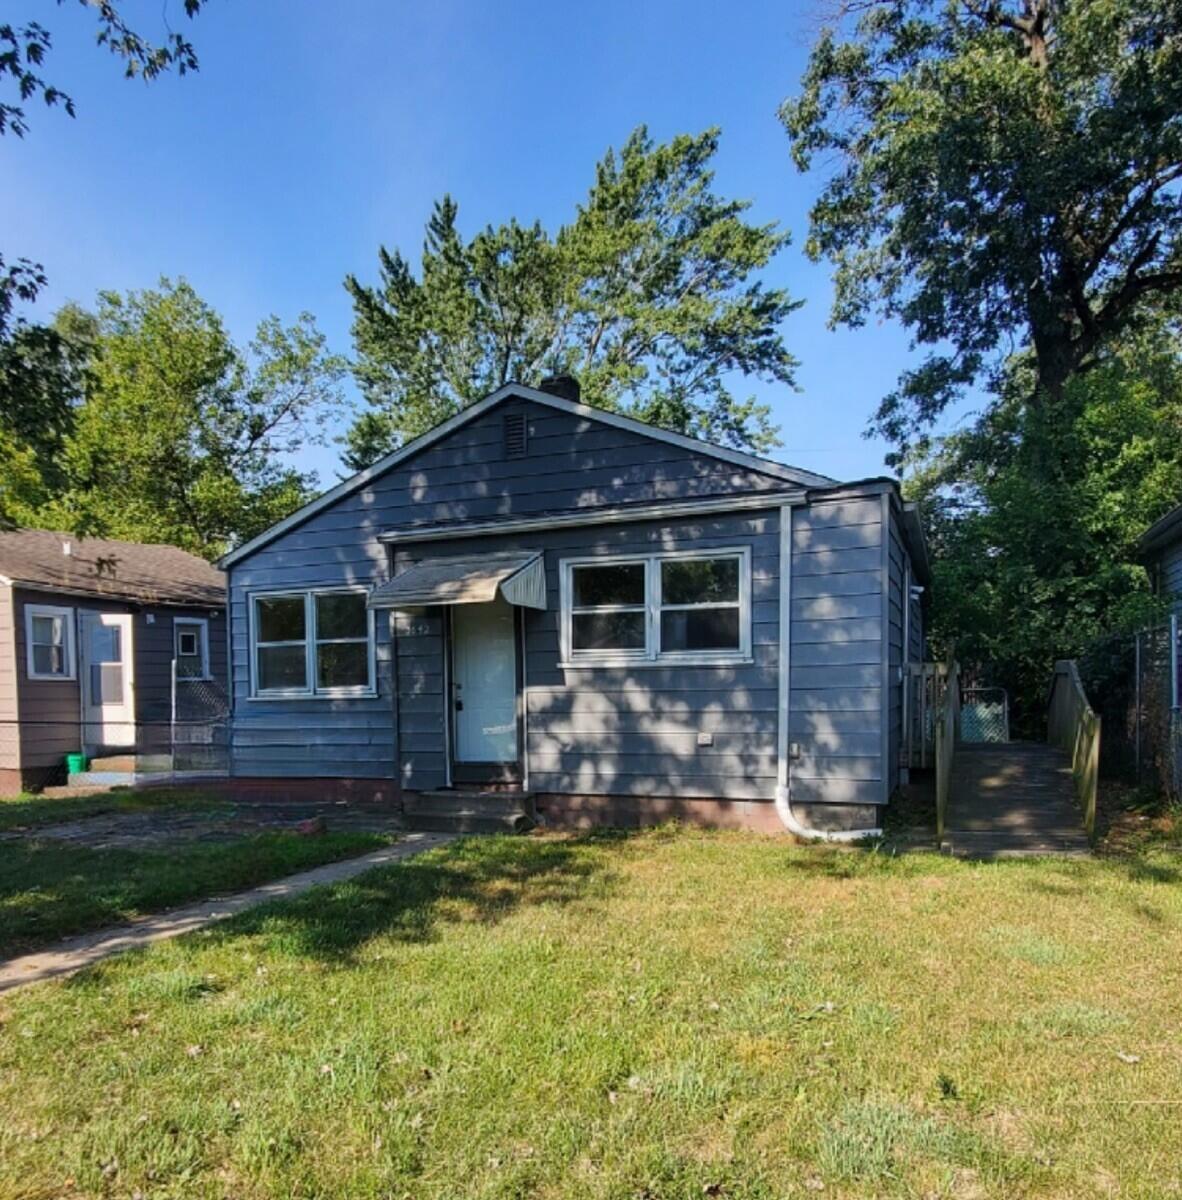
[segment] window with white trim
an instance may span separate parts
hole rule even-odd
[[[30,604],[25,606],[26,668],[28,678],[36,680],[71,680],[75,678],[74,623],[74,609],[66,607]]]
[[[252,595],[251,604],[252,680],[254,696],[341,696],[374,694],[373,619],[366,605],[367,591],[355,589],[317,589],[304,591]]]
[[[678,552],[629,557],[564,560],[562,567],[562,637],[563,661],[573,664],[742,661],[750,658],[750,551],[745,547],[732,550]]]
[[[174,618],[174,656],[176,664],[176,676],[178,680],[206,680],[210,679],[209,664],[208,623],[204,618],[179,618]]]

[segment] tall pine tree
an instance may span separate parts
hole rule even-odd
[[[400,253],[379,250],[380,281],[375,287],[347,277],[355,312],[356,377],[370,406],[348,433],[346,462],[360,468],[511,380],[532,385],[551,373],[574,373],[587,403],[735,447],[764,450],[778,443],[765,406],[732,394],[733,381],[743,375],[792,385],[795,362],[782,341],[781,323],[797,305],[784,290],[765,287],[756,277],[789,239],[773,225],[755,225],[744,218],[750,203],[722,198],[713,191],[711,163],[720,143],[717,129],[655,145],[642,127],[632,134],[617,157],[611,150],[597,166],[595,183],[572,221],[552,235],[538,223],[489,226],[467,240],[457,228],[458,204],[449,196],[437,203],[428,226],[418,274]]]

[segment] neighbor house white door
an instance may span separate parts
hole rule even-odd
[[[84,741],[87,748],[134,746],[136,741],[134,698],[132,620],[131,614],[83,612],[80,624],[82,714]]]
[[[502,600],[491,603],[460,605],[452,610],[455,759],[458,763],[512,763],[518,759],[517,726],[516,648],[513,608]]]

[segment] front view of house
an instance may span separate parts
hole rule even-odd
[[[493,788],[526,793],[548,823],[639,823],[668,817],[768,829],[857,830],[875,828],[899,781],[904,663],[922,658],[922,594],[928,567],[919,521],[890,479],[846,484],[581,405],[564,379],[551,392],[509,385],[347,481],[228,555],[234,775],[329,785],[423,807],[454,789]]]

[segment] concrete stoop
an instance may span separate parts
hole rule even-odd
[[[407,829],[424,831],[462,833],[522,833],[532,828],[537,822],[532,793],[517,791],[469,791],[457,789],[441,789],[436,791],[407,793],[403,797],[403,818]]]

